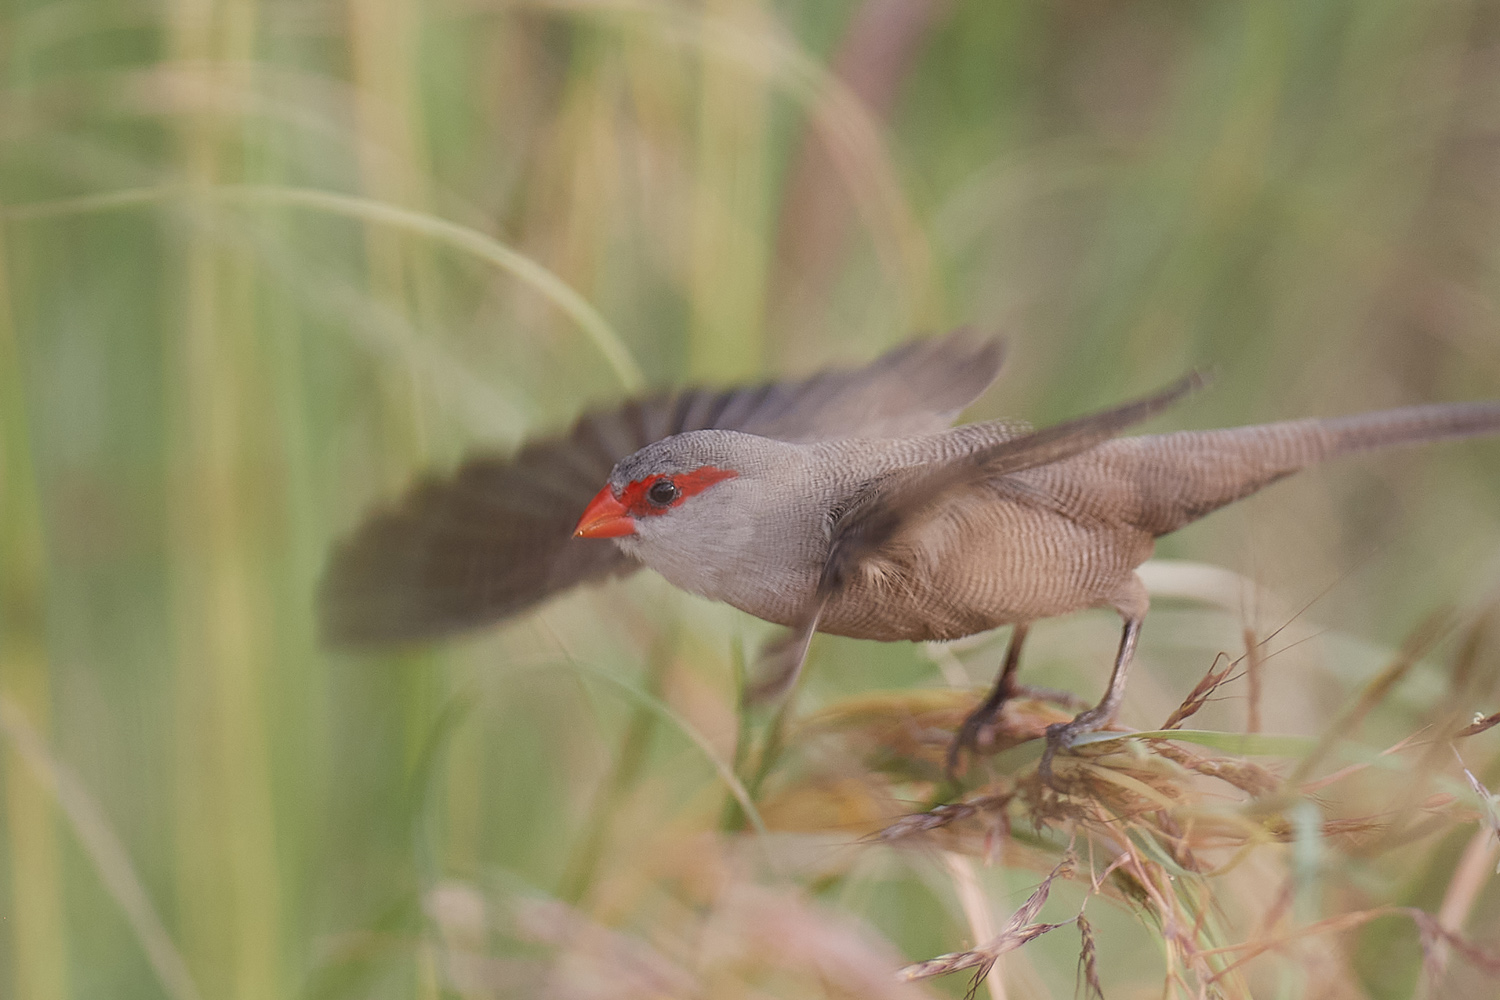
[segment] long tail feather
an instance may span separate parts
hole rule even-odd
[[[1500,401],[1476,401],[1465,403],[1421,405],[1319,421],[1335,441],[1334,454],[1344,454],[1369,449],[1463,438],[1500,432]]]
[[[1360,451],[1500,433],[1500,401],[1423,405],[1337,418],[1307,419],[1219,430],[1177,433],[1116,440],[1084,458],[1097,467],[1079,470],[1089,478],[1088,491],[1103,510],[1126,511],[1125,520],[1156,535],[1163,535],[1310,465]]]

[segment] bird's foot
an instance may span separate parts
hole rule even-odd
[[[1095,710],[1090,710],[1081,713],[1069,722],[1049,725],[1046,730],[1046,743],[1038,768],[1038,772],[1044,783],[1056,791],[1063,791],[1054,779],[1053,760],[1058,751],[1071,749],[1077,739],[1086,734],[1098,731],[1108,725],[1111,720]]]
[[[1017,698],[1032,699],[1071,708],[1086,708],[1089,703],[1077,695],[1062,690],[1028,685],[1011,685],[1002,699],[992,705],[988,700],[970,713],[961,724],[948,748],[945,760],[945,773],[949,780],[956,782],[962,769],[964,751],[977,755],[988,749],[994,742],[996,728],[1005,704]],[[1071,722],[1052,726],[1049,730],[1064,726],[1072,726],[1089,713],[1084,713]],[[1050,763],[1050,749],[1046,760]]]

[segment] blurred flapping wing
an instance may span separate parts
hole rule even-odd
[[[719,421],[710,425],[795,442],[854,437],[887,438],[921,435],[943,430],[995,380],[1004,357],[1004,342],[960,329],[946,336],[910,342],[890,351],[862,369],[824,372],[802,381],[778,383],[735,394],[739,398],[725,410]]]
[[[573,538],[575,523],[619,460],[660,438],[691,430],[721,428],[792,441],[919,434],[941,429],[994,380],[1004,356],[1001,341],[964,331],[901,346],[861,369],[820,373],[805,380],[721,391],[694,390],[585,414],[567,434],[530,443],[511,458],[472,458],[450,475],[421,483],[393,508],[373,515],[333,552],[319,595],[323,637],[332,645],[354,648],[422,642],[500,621],[578,584],[634,571],[639,565],[607,540]]]

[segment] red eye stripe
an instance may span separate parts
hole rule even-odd
[[[650,515],[663,513],[666,508],[659,508],[649,502],[646,498],[647,491],[665,476],[654,475],[643,479],[630,482],[619,492],[617,499],[633,516]]]
[[[689,472],[673,476],[655,475],[631,482],[622,489],[618,497],[619,502],[634,516],[657,516],[717,483],[738,476],[736,471],[704,466]],[[678,495],[672,502],[664,506],[653,503],[648,497],[648,491],[661,480],[668,480],[678,489]]]

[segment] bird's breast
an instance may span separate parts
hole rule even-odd
[[[813,600],[828,541],[814,532],[791,532],[792,525],[769,525],[748,521],[726,526],[689,550],[653,549],[646,563],[677,587],[709,599],[726,603],[754,616],[780,624],[795,622]]]

